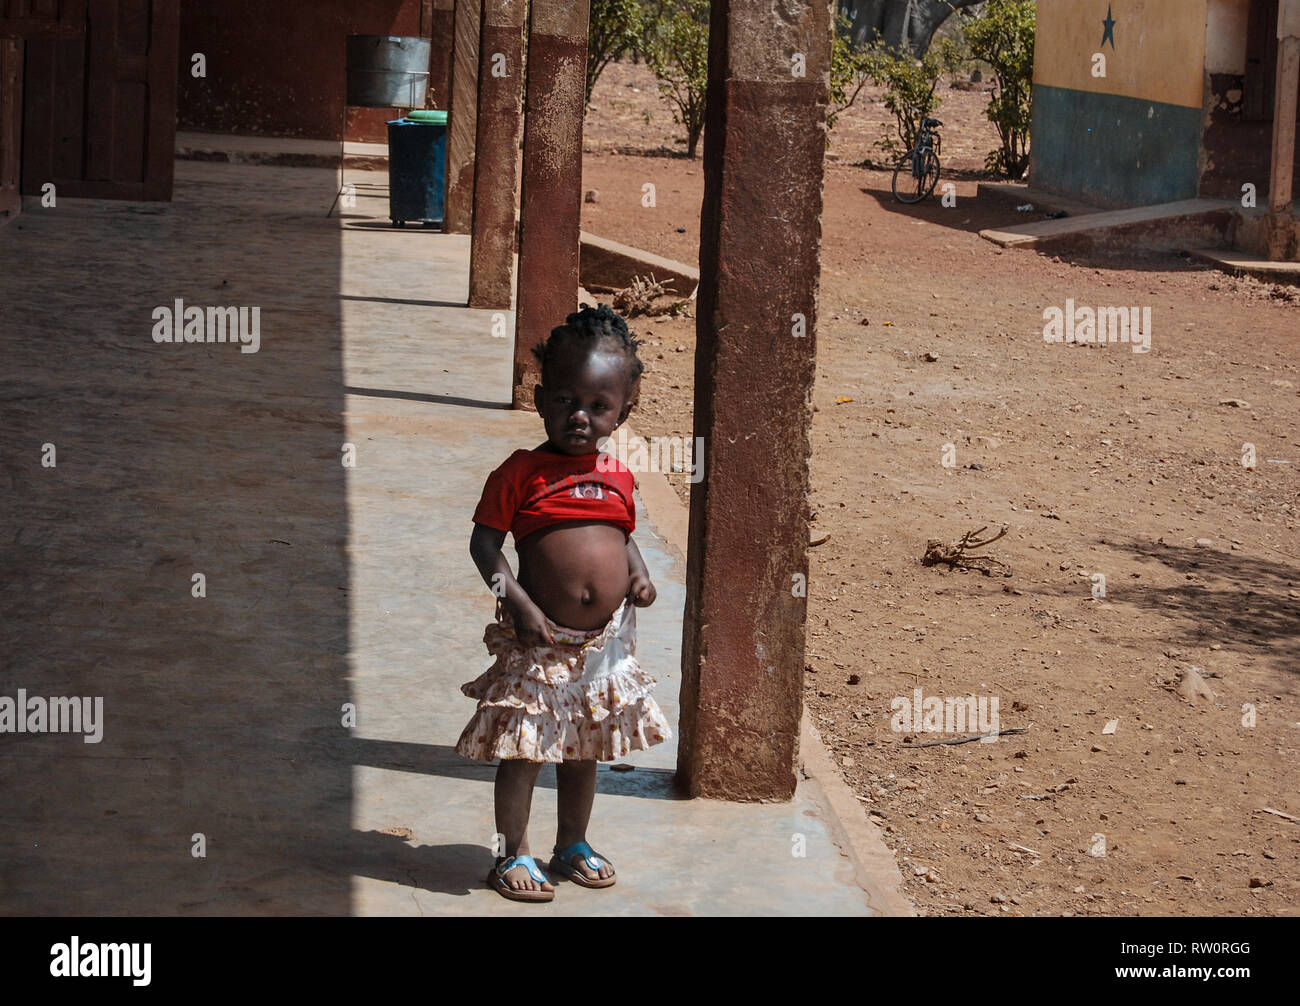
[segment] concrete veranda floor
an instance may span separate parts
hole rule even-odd
[[[0,233],[3,375],[3,664],[0,695],[104,696],[103,742],[56,734],[0,734],[0,912],[7,914],[723,915],[871,913],[851,860],[832,842],[829,806],[805,783],[792,804],[740,805],[678,799],[671,786],[674,745],[632,755],[630,773],[602,768],[590,839],[619,866],[619,885],[596,893],[562,883],[552,906],[514,906],[482,886],[491,859],[493,767],[462,760],[452,748],[474,705],[457,688],[487,666],[481,631],[494,607],[467,554],[470,517],[485,475],[514,449],[543,439],[536,416],[508,411],[511,339],[493,337],[493,312],[466,310],[468,238],[389,228],[380,191],[365,188],[345,220],[325,218],[337,181],[332,171],[179,162],[173,204],[62,201],[54,210],[32,205]],[[639,657],[660,680],[658,699],[676,723],[685,567],[640,505],[636,537],[660,592],[656,605],[639,612]],[[189,305],[260,306],[260,351],[244,355],[236,345],[155,345],[151,311],[180,297]],[[544,771],[534,803],[531,837],[539,853],[553,842],[554,771]],[[206,576],[206,597],[192,597],[193,574]],[[345,703],[356,707],[356,727],[340,725]],[[42,467],[43,445],[53,443],[58,465]],[[342,466],[344,444],[355,446],[355,468]]]

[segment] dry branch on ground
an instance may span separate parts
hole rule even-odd
[[[978,569],[987,576],[996,571],[1010,577],[1013,573],[1008,565],[990,556],[975,556],[968,553],[993,543],[1007,534],[1008,527],[1004,525],[998,533],[982,540],[977,537],[987,530],[987,526],[969,532],[950,544],[938,539],[928,539],[921,565],[928,566],[944,563],[956,568]]]

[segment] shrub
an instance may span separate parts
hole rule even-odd
[[[1029,161],[1028,149],[1031,120],[1032,77],[1035,24],[1035,0],[988,0],[980,13],[965,24],[965,36],[974,56],[990,65],[995,76],[995,85],[986,114],[998,130],[1001,146],[987,155],[986,166],[992,171],[1017,179],[1023,176]]]
[[[687,155],[695,159],[705,119],[705,107],[708,77],[709,0],[677,0],[664,6],[668,17],[656,25],[657,31],[644,35],[649,64],[660,81],[660,90],[674,106],[674,120],[687,129]]]
[[[638,0],[591,0],[590,23],[587,57],[585,102],[589,103],[596,82],[608,63],[619,58],[630,49],[635,49],[642,35],[642,10]]]
[[[936,91],[939,79],[958,65],[965,56],[961,46],[951,39],[945,39],[918,60],[907,53],[899,54],[876,39],[866,50],[870,76],[874,82],[885,88],[883,103],[894,116],[897,138],[888,134],[875,144],[892,160],[896,160],[915,145],[921,118],[932,114],[942,102]]]
[[[833,35],[832,55],[830,73],[830,95],[827,111],[827,130],[834,128],[839,115],[852,106],[863,88],[872,78],[872,61],[870,53],[866,47],[853,44],[851,37],[852,26],[845,14],[841,13],[836,16],[836,29]]]

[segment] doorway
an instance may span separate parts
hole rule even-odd
[[[12,127],[22,143],[17,182],[22,195],[40,196],[52,182],[57,196],[168,201],[171,197],[174,159],[179,0],[12,0],[0,6],[0,36],[8,53],[17,48],[22,81],[13,113],[21,109],[20,123]],[[6,155],[4,183],[12,166]],[[14,57],[5,55],[6,69]]]

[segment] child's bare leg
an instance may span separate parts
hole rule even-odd
[[[532,794],[542,763],[516,759],[502,759],[499,765],[495,780],[494,794],[495,816],[497,829],[504,839],[504,854],[507,858],[517,855],[528,855],[527,826],[530,814]],[[525,866],[518,865],[505,872],[504,879],[514,890],[554,890],[550,883],[540,884],[533,880]]]
[[[556,846],[561,849],[585,840],[595,795],[597,778],[597,763],[593,760],[565,761],[556,765],[557,781],[558,824]],[[590,870],[582,857],[575,856],[573,862],[581,872],[591,879],[607,878],[616,872],[603,859],[599,871]]]

